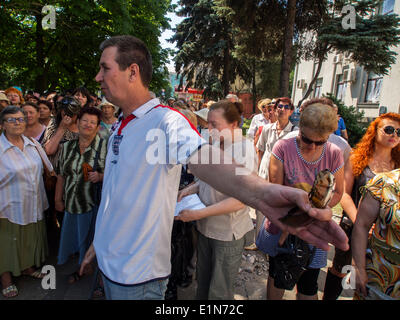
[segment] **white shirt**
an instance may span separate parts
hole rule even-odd
[[[152,99],[132,112],[137,117],[129,122],[122,131],[123,138],[117,156],[113,152],[113,141],[118,132],[119,124],[109,139],[101,201],[96,222],[94,245],[100,270],[112,281],[122,284],[138,284],[159,278],[167,277],[170,273],[171,235],[182,165],[187,161],[190,155],[206,142],[180,113],[163,106],[159,106],[159,99]]]
[[[34,143],[24,136],[22,136],[24,143],[23,151],[8,141],[4,133],[0,137],[0,218],[8,219],[11,222],[20,225],[26,225],[31,223],[35,223],[43,219],[43,211],[48,208],[48,202],[45,191],[43,179],[43,166],[42,161]]]
[[[252,139],[254,139],[256,133],[259,127],[264,126],[270,123],[270,121],[265,118],[262,112],[259,114],[255,115],[252,119],[250,126],[247,132],[247,136]]]
[[[259,176],[263,178],[268,180],[269,174],[269,166],[271,154],[273,147],[278,140],[288,136],[291,131],[295,129],[295,126],[289,121],[285,128],[278,135],[277,126],[277,122],[264,126],[259,139],[256,146],[260,151],[264,152],[260,165],[259,170]]]
[[[350,156],[351,150],[351,148],[347,141],[343,138],[333,133],[329,136],[328,141],[338,146],[342,153],[344,159],[344,163],[346,163]],[[298,130],[291,132],[284,137],[284,139],[289,139],[298,136],[299,132]]]
[[[231,241],[241,239],[246,233],[254,228],[249,212],[250,208],[246,205],[243,209],[227,214],[209,217],[197,220],[197,228],[205,237],[222,241]],[[236,163],[240,164],[256,174],[258,162],[253,143],[244,137],[242,140],[232,144],[232,148],[226,149],[232,152],[227,154],[234,159]],[[199,196],[202,202],[207,206],[209,206],[229,198],[230,197],[216,190],[203,181],[199,180]]]

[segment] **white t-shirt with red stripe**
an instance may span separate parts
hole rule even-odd
[[[170,273],[171,235],[182,164],[186,163],[190,155],[206,142],[189,121],[180,113],[168,107],[160,105],[158,99],[152,99],[133,112],[135,118],[124,127],[118,154],[113,151],[114,136],[118,134],[119,124],[109,139],[101,202],[97,216],[94,243],[99,268],[107,278],[121,284],[137,284],[160,278],[167,277]]]

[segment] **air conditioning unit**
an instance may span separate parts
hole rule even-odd
[[[353,82],[353,83],[356,82],[357,78],[357,75],[356,68],[351,68],[349,73],[348,76],[348,81]]]
[[[341,54],[339,54],[334,57],[334,61],[332,62],[337,63],[341,63],[343,60],[343,55]]]
[[[306,87],[305,79],[301,79],[297,81],[297,88],[300,89],[305,89]]]

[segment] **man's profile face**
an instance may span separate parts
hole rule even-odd
[[[126,93],[128,89],[129,81],[129,74],[130,76],[129,68],[123,71],[120,70],[118,64],[115,59],[117,54],[117,47],[107,47],[102,53],[101,58],[99,63],[100,69],[95,79],[100,85],[103,92],[107,100],[111,102],[116,105],[121,105],[121,101],[123,101]]]

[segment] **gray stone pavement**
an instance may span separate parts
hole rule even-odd
[[[87,276],[83,278],[78,282],[70,285],[67,280],[69,275],[76,270],[78,258],[74,258],[64,265],[60,266],[56,265],[56,257],[54,251],[47,260],[45,264],[52,265],[56,268],[56,290],[44,290],[41,285],[41,280],[35,279],[25,276],[14,278],[14,282],[19,290],[19,295],[12,299],[6,299],[0,294],[0,300],[88,300],[93,287],[94,280],[94,276]],[[235,300],[266,300],[266,287],[268,275],[268,262],[265,254],[259,251],[244,251],[242,258],[242,264],[235,285]],[[195,278],[188,288],[178,288],[178,300],[191,300],[195,299],[196,283]],[[327,268],[331,266],[335,248],[331,247],[328,256],[328,266],[321,270],[319,278],[319,288],[318,297],[322,300],[323,291],[326,275]],[[284,300],[296,300],[296,289],[285,292]],[[338,300],[351,300],[353,296],[352,290],[342,291],[342,295]],[[334,216],[334,220],[338,221],[338,216]]]

